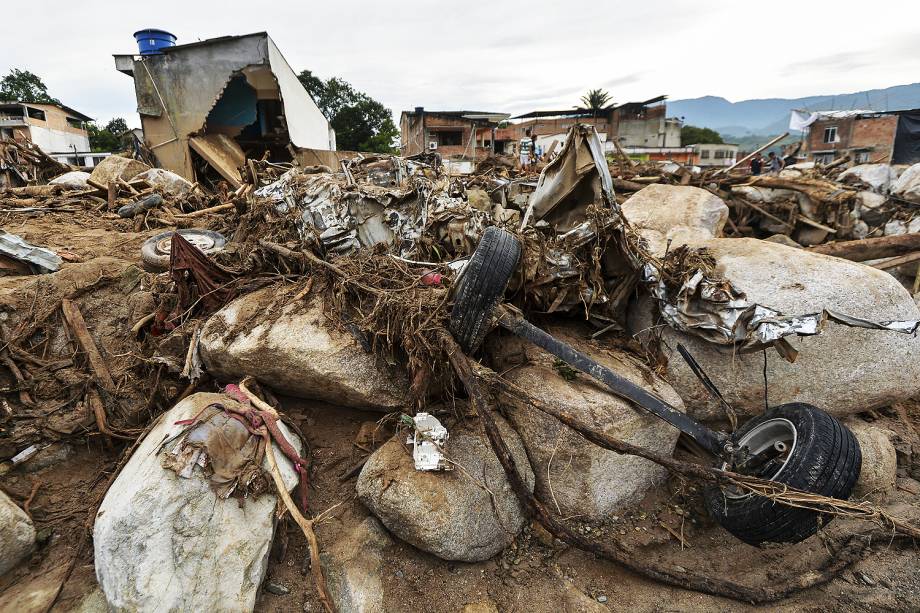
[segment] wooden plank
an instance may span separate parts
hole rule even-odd
[[[114,393],[116,388],[110,372],[107,367],[104,359],[89,332],[82,314],[77,306],[71,300],[64,298],[61,304],[61,309],[67,323],[87,357],[91,368],[98,383],[103,389],[110,393]]]
[[[871,265],[879,269],[885,270],[914,262],[920,261],[920,251],[911,253],[905,255],[894,257]]]
[[[189,139],[189,145],[196,152],[224,178],[229,182],[234,189],[240,188],[243,183],[239,169],[246,164],[245,154],[237,143],[225,134],[211,134],[213,135],[196,136]]]
[[[891,257],[902,255],[916,251],[920,251],[920,234],[905,234],[899,235],[870,238],[856,240],[827,243],[807,248],[810,251],[854,261],[861,261]]]

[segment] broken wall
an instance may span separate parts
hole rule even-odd
[[[173,171],[190,180],[195,180],[188,140],[190,135],[202,129],[209,115],[236,74],[244,73],[260,100],[281,96],[290,140],[296,146],[324,149],[330,147],[330,131],[328,122],[299,82],[291,69],[269,37],[263,33],[175,47],[160,55],[137,57],[133,64],[135,87],[146,143],[162,167]],[[273,73],[275,82],[267,89],[263,73],[250,67],[264,67]]]

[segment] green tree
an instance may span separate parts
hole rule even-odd
[[[364,151],[382,153],[395,153],[394,142],[399,133],[393,120],[391,111],[382,104],[364,93],[357,90],[345,80],[335,77],[324,81],[308,70],[304,70],[297,76],[329,121],[336,134],[337,147],[342,150]]]
[[[596,111],[604,109],[607,104],[611,100],[609,94],[605,91],[601,89],[592,89],[587,92],[587,94],[581,97],[581,101],[588,110]]]
[[[684,146],[696,144],[723,144],[724,142],[720,134],[714,130],[707,128],[703,128],[690,125],[684,125],[681,129],[681,144]]]
[[[60,104],[58,100],[48,94],[47,87],[43,82],[40,77],[27,70],[21,70],[13,68],[10,72],[0,80],[0,100],[7,101]]]
[[[98,126],[95,122],[88,122],[87,127],[91,150],[95,152],[116,152],[125,148],[124,136],[128,129],[126,121],[122,118],[113,118],[103,127]]]

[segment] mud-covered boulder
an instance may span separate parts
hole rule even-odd
[[[96,574],[110,611],[251,611],[267,568],[268,557],[274,531],[277,498],[271,485],[268,491],[256,497],[221,499],[216,495],[214,485],[196,465],[187,479],[163,466],[162,445],[185,428],[179,421],[199,417],[209,404],[236,405],[235,401],[222,394],[200,393],[188,397],[162,416],[129,460],[107,493],[96,516],[93,535]],[[292,465],[275,445],[274,452],[287,488],[292,490],[299,481]],[[282,424],[278,426],[299,453],[303,444]],[[266,459],[261,466],[269,470]]]
[[[0,491],[0,575],[5,573],[16,565],[27,555],[31,552],[35,544],[36,532],[32,521],[27,514],[12,501],[4,492]]]
[[[384,599],[386,588],[385,566],[391,549],[395,543],[389,534],[374,516],[368,517],[343,537],[327,546],[321,555],[324,573],[331,597],[338,611],[353,613],[381,613],[385,612]]]
[[[103,158],[94,168],[89,178],[94,182],[101,185],[107,185],[111,182],[117,183],[118,180],[129,181],[139,174],[150,169],[148,165],[140,161],[130,158],[114,155]]]
[[[811,314],[826,309],[875,321],[920,319],[920,312],[907,291],[888,273],[865,265],[765,241],[746,239],[716,239],[705,243],[718,264],[715,269],[754,302],[789,315]],[[860,412],[920,393],[920,338],[894,332],[849,327],[829,322],[821,334],[809,337],[787,337],[788,342],[800,352],[794,364],[786,361],[770,348],[766,353],[769,403],[773,405],[795,401],[811,403],[837,416]],[[677,343],[685,344],[735,410],[752,415],[762,412],[764,404],[764,353],[740,353],[730,347],[715,345],[660,324],[656,306],[646,297],[629,306],[628,329],[642,341],[652,341],[649,331],[661,331],[661,349],[668,361],[665,376],[683,399],[689,413],[699,418],[721,417],[723,413],[677,353]]]
[[[720,198],[705,190],[696,187],[652,184],[637,192],[622,205],[623,214],[648,242],[652,253],[663,254],[667,247],[668,240],[672,240],[672,247],[709,239],[720,236],[728,217],[728,208]]]
[[[365,409],[389,411],[409,404],[408,394],[409,386],[406,376],[398,367],[386,364],[364,349],[354,336],[331,325],[323,313],[321,300],[315,294],[303,301],[285,303],[273,288],[269,288],[241,297],[213,315],[203,327],[200,339],[200,353],[208,372],[219,379],[236,382],[249,375],[279,391],[298,397],[321,400],[337,405]]]
[[[395,535],[414,546],[444,559],[471,562],[489,559],[510,544],[526,523],[525,515],[490,444],[473,421],[448,427],[450,434],[443,451],[455,470],[437,472],[416,470],[411,451],[407,451],[404,440],[391,439],[370,456],[359,476],[356,487],[359,500]],[[529,487],[533,488],[533,475],[520,439],[502,418],[497,418],[499,429],[515,460],[517,466]]]
[[[532,408],[505,407],[510,419],[521,437],[536,476],[536,492],[539,498],[564,516],[576,516],[599,520],[639,501],[649,489],[661,483],[666,475],[665,469],[645,459],[613,452],[588,442],[577,433],[554,418]],[[516,337],[501,337],[490,342],[488,347],[499,370],[506,371],[505,378],[546,403],[564,409],[582,422],[611,436],[658,453],[671,455],[680,433],[677,429],[615,395],[599,382],[558,362],[554,357],[533,345]],[[552,327],[548,330],[554,337],[571,345],[633,383],[645,387],[676,408],[683,410],[682,400],[669,385],[638,362],[636,358],[618,350],[606,349],[599,343],[588,342],[573,328]]]

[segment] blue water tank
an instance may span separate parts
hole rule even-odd
[[[162,53],[162,49],[175,46],[177,40],[176,36],[163,30],[155,29],[144,29],[134,33],[134,37],[138,45],[140,55],[153,55]]]

